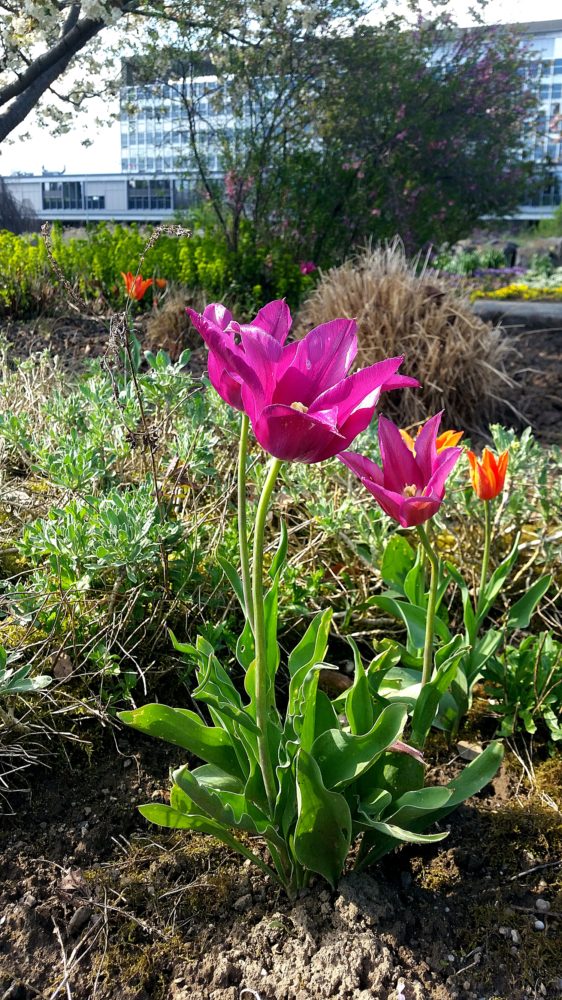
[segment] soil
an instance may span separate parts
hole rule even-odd
[[[166,801],[169,768],[179,765],[178,751],[107,725],[103,733],[80,745],[56,743],[47,767],[27,770],[28,788],[8,796],[0,833],[0,1000],[242,1000],[251,997],[261,1000],[515,1000],[562,998],[562,797],[562,761],[537,743],[533,751],[536,781],[530,788],[520,761],[512,754],[490,787],[461,807],[446,821],[451,834],[443,844],[398,850],[365,876],[349,872],[334,893],[320,879],[292,903],[266,877],[210,838],[161,830],[146,823],[135,809],[142,801]],[[562,334],[545,331],[519,335],[512,375],[519,387],[512,404],[525,413],[540,440],[562,443]],[[3,331],[21,355],[47,347],[70,368],[105,351],[108,331],[97,319],[62,318],[6,325]],[[445,782],[465,764],[455,749],[436,739],[427,757],[438,762],[430,783]],[[82,738],[88,723],[64,719]],[[194,353],[194,368],[201,370],[205,352]]]
[[[117,729],[107,735],[91,757],[74,749],[70,758],[52,759],[50,771],[37,771],[27,792],[10,799],[15,815],[5,817],[0,839],[0,996],[5,1000],[64,997],[76,1000],[233,1000],[247,996],[267,1000],[366,1000],[373,997],[388,1000],[522,1000],[528,996],[554,998],[562,996],[562,828],[558,800],[524,790],[521,769],[514,757],[500,772],[493,784],[447,819],[451,835],[441,846],[399,850],[367,875],[348,874],[334,893],[320,879],[295,902],[289,902],[261,873],[209,838],[150,827],[136,811],[137,803],[167,798],[167,767],[179,764],[177,750]],[[429,756],[440,762],[430,781],[445,781],[465,765],[455,750],[438,739]],[[555,786],[562,776],[562,761],[545,763],[545,775]]]

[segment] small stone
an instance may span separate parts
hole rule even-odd
[[[91,916],[92,912],[91,907],[86,905],[81,905],[75,912],[69,922],[67,929],[68,936],[75,934],[87,923]]]
[[[534,929],[537,931],[542,931],[545,929],[545,925],[543,921],[536,919],[534,923]]]
[[[124,761],[123,765],[124,769],[125,769],[129,768],[132,764],[133,762],[131,758],[126,758]]]
[[[521,943],[521,937],[519,933],[516,929],[511,929],[511,933],[510,931],[512,941],[515,946],[519,946]]]
[[[249,893],[238,898],[233,904],[233,908],[238,912],[244,912],[248,910],[252,906],[253,900],[252,895]]]
[[[560,978],[555,978],[553,982],[553,988],[558,991],[562,993],[562,977],[558,977]]]
[[[463,982],[463,986],[464,990],[468,991],[470,989],[470,985],[471,987],[470,981],[466,980]]]
[[[452,954],[448,954],[447,957],[447,961],[450,962],[454,962],[455,960],[455,956]]]
[[[510,929],[504,926],[500,926],[498,930],[500,935],[507,937],[510,933]]]
[[[29,908],[33,908],[37,904],[37,900],[35,896],[30,892],[26,892],[23,897],[21,902],[25,907]]]
[[[535,902],[535,906],[536,910],[540,912],[545,913],[549,911],[551,907],[551,905],[549,901],[541,897],[538,897]]]
[[[267,977],[267,970],[264,968],[263,967],[260,971],[260,976],[263,978]]]

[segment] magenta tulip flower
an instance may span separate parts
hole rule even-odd
[[[302,340],[285,345],[291,316],[284,303],[272,302],[261,311],[252,324],[236,325],[222,306],[209,306],[202,316],[189,311],[192,320],[209,347],[211,381],[224,400],[248,413],[256,439],[267,452],[282,461],[319,462],[344,451],[371,420],[382,392],[397,388],[419,385],[416,379],[396,374],[404,357],[388,359],[348,375],[357,352],[356,324],[354,320],[338,319],[322,325],[309,332]]]
[[[251,324],[242,325],[232,319],[232,313],[221,304],[215,303],[208,305],[201,315],[188,307],[186,311],[194,325],[209,347],[208,364],[208,372],[211,383],[223,400],[237,410],[244,410],[241,394],[242,380],[236,373],[234,357],[239,355],[243,357],[244,350],[241,344],[241,331],[256,330],[264,332],[282,345],[285,341],[292,322],[289,309],[284,300],[277,300],[270,303],[260,310]]]
[[[437,451],[437,439],[442,413],[438,413],[425,423],[415,440],[414,453],[403,440],[398,427],[381,415],[378,429],[382,468],[370,459],[352,452],[345,452],[338,456],[360,479],[386,513],[404,527],[420,525],[434,516],[444,499],[446,480],[461,455],[462,449],[454,446]]]

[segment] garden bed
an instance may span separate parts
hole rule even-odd
[[[167,797],[166,766],[178,764],[180,753],[130,732],[107,732],[91,759],[81,750],[51,758],[49,771],[33,774],[29,790],[12,801],[17,813],[6,821],[1,835],[0,946],[0,995],[15,1000],[60,996],[98,1000],[238,1000],[239,996],[258,996],[263,1000],[367,1000],[368,996],[396,1000],[557,997],[562,993],[559,956],[562,891],[561,764],[547,758],[539,744],[534,749],[537,784],[532,791],[517,758],[510,754],[493,784],[449,817],[450,836],[442,845],[395,852],[365,876],[347,875],[335,893],[319,880],[292,904],[260,874],[211,839],[151,828],[135,811],[138,803]],[[451,777],[465,765],[457,749],[436,737],[429,749],[439,782]]]

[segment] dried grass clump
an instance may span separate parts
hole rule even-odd
[[[167,297],[159,310],[151,314],[146,321],[146,330],[142,346],[149,350],[156,352],[160,349],[165,350],[174,361],[178,359],[184,349],[195,349],[201,347],[201,341],[186,313],[186,306],[190,306],[197,311],[202,311],[207,303],[203,291],[185,291],[177,290]]]
[[[485,431],[488,423],[503,407],[512,407],[503,394],[514,384],[505,371],[505,361],[513,352],[502,333],[475,316],[465,295],[428,271],[420,260],[408,261],[400,240],[382,246],[368,247],[357,256],[325,274],[297,317],[296,332],[298,337],[319,324],[341,316],[357,319],[359,348],[356,364],[360,368],[386,357],[406,355],[402,371],[419,379],[422,388],[384,394],[382,405],[383,410],[403,427],[414,425],[441,409],[445,410],[444,426],[476,432]]]

